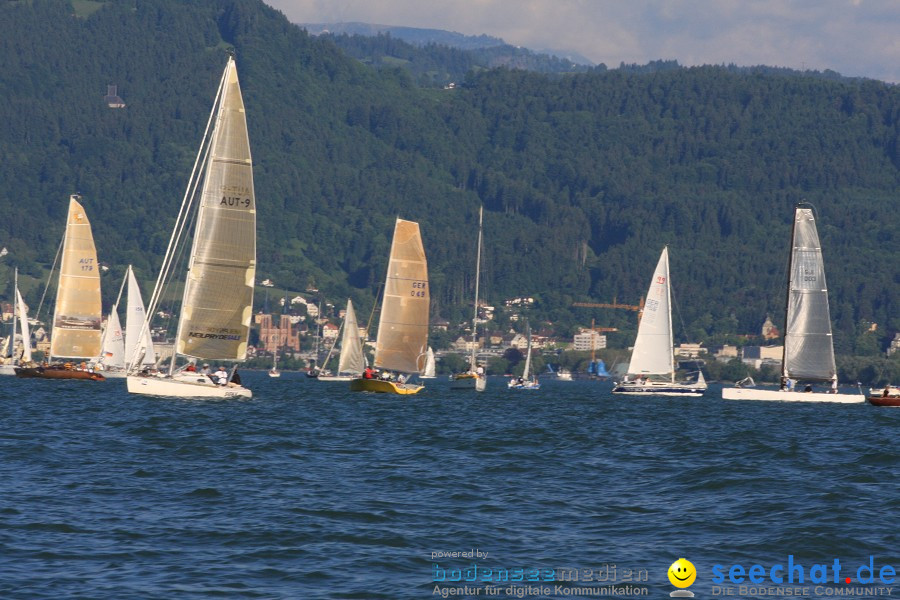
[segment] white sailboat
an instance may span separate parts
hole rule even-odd
[[[54,313],[49,356],[46,365],[15,368],[16,377],[50,379],[76,379],[102,381],[104,377],[87,364],[99,358],[101,346],[101,301],[100,278],[96,252],[90,223],[77,194],[70,196],[65,236],[63,240],[57,294]],[[54,363],[54,359],[61,359],[66,362]]]
[[[342,328],[341,347],[337,372],[333,374],[327,374],[323,373],[318,376],[318,380],[326,382],[341,381],[349,381],[362,375],[366,367],[366,360],[363,350],[362,339],[359,334],[359,328],[352,301],[348,299]],[[327,366],[330,354],[322,365]]]
[[[435,354],[431,346],[429,346],[426,353],[426,359],[424,371],[420,376],[421,379],[432,379],[436,378],[436,361]]]
[[[280,378],[281,374],[277,367],[278,361],[278,349],[277,346],[273,354],[273,364],[272,368],[268,372],[268,376],[274,378]]]
[[[723,399],[855,403],[865,402],[865,396],[860,392],[856,394],[838,393],[830,315],[822,252],[812,208],[797,207],[794,212],[786,309],[784,349],[782,363],[782,389],[777,390],[752,387],[722,388]],[[812,382],[828,382],[832,393],[812,391]],[[794,381],[811,382],[801,391],[795,391]]]
[[[480,274],[481,257],[483,234],[483,205],[479,212],[479,225],[476,258],[476,271],[473,320],[472,321],[472,334],[471,351],[469,367],[466,372],[453,374],[451,378],[450,389],[474,389],[478,391],[486,390],[487,376],[483,367],[477,364],[477,332]]]
[[[107,320],[107,325],[103,332],[101,344],[101,353],[96,368],[102,371],[107,378],[125,377],[125,340],[117,311],[117,302],[112,308]]]
[[[20,365],[27,365],[32,362],[32,354],[29,327],[27,319],[27,308],[18,289],[18,271],[16,267],[14,278],[13,310],[12,314],[10,335],[7,341],[5,356],[5,361],[0,367],[0,375],[15,376],[15,366]],[[17,358],[17,329],[20,333],[21,355]]]
[[[138,374],[139,364],[132,364],[127,380],[128,392],[139,394],[188,398],[252,397],[252,392],[234,380],[235,370],[215,383],[209,376],[188,370],[174,371],[177,356],[213,361],[238,363],[245,360],[249,336],[256,266],[256,204],[252,172],[252,164],[245,112],[234,57],[228,57],[207,127],[149,306],[139,339],[143,339],[173,268],[174,261],[195,208],[197,213],[173,356],[167,374]],[[200,194],[196,193],[201,174],[203,182]]]
[[[613,393],[636,395],[686,396],[703,396],[707,386],[701,370],[695,382],[676,382],[671,314],[671,291],[669,269],[668,247],[664,247],[653,275],[647,295],[643,313],[641,317],[628,371],[624,381],[614,386]]]
[[[366,369],[362,377],[353,379],[350,383],[350,390],[404,394],[416,394],[425,386],[402,382],[400,374],[412,375],[423,372],[428,342],[429,312],[430,298],[426,257],[418,223],[397,218],[396,222],[385,284],[376,342],[374,366],[381,371],[377,379],[370,369]]]
[[[532,340],[530,328],[526,321],[527,350],[524,369],[521,377],[511,379],[508,383],[508,389],[535,390],[540,389],[540,384],[537,377],[531,370],[532,347]]]
[[[145,367],[155,366],[157,359],[149,328],[143,328],[146,320],[146,313],[139,285],[135,276],[131,265],[128,266],[127,277],[126,323],[125,332],[125,355],[126,369],[131,369],[132,363]]]

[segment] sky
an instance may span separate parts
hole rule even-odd
[[[621,62],[643,64],[653,60],[675,60],[686,66],[709,64],[763,65],[816,70],[830,69],[846,76],[860,76],[900,84],[900,0],[439,0],[263,0],[297,23],[356,22],[448,30],[468,35],[487,34],[533,50],[548,49],[578,53],[594,62],[616,68]]]

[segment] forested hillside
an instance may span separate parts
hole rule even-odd
[[[797,201],[810,201],[817,209],[839,349],[850,352],[865,321],[876,321],[882,334],[899,330],[900,242],[897,213],[900,185],[900,89],[877,82],[838,80],[723,68],[621,69],[560,76],[501,69],[480,72],[455,90],[423,89],[403,70],[374,70],[349,57],[327,39],[315,39],[257,0],[112,0],[108,2],[0,1],[0,211],[0,244],[10,249],[2,265],[16,265],[32,278],[42,277],[56,252],[69,193],[80,191],[94,227],[100,260],[110,265],[103,296],[111,302],[129,261],[148,284],[160,261],[229,48],[234,48],[247,108],[259,208],[259,276],[296,291],[313,284],[334,300],[353,295],[365,312],[383,275],[394,216],[421,221],[431,270],[435,315],[457,319],[471,297],[478,204],[485,203],[485,293],[491,303],[522,294],[538,298],[534,316],[563,324],[587,321],[633,327],[633,315],[571,308],[574,300],[638,302],[663,244],[670,244],[676,300],[689,337],[698,340],[725,333],[757,332],[767,313],[781,321],[791,209]],[[103,101],[107,84],[116,84],[126,108],[109,109]],[[35,303],[41,292],[31,279],[27,299]]]

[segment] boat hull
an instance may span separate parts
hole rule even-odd
[[[224,386],[214,384],[209,378],[201,375],[181,375],[171,377],[143,376],[131,375],[126,378],[128,392],[143,395],[185,398],[223,398],[252,398],[252,391],[239,385],[231,383]]]
[[[424,387],[424,386],[377,379],[354,378],[350,382],[350,390],[379,393],[391,393],[403,395],[409,395],[419,393]]]
[[[79,380],[105,381],[105,377],[99,373],[93,372],[70,369],[49,367],[17,367],[15,370],[15,376],[21,378],[56,379]]]
[[[706,385],[689,384],[682,384],[667,382],[651,382],[638,384],[630,382],[618,384],[613,388],[612,393],[624,395],[655,396],[680,397],[702,397],[705,393],[707,388]]]
[[[469,390],[484,391],[486,388],[486,377],[480,377],[474,374],[463,373],[451,376],[450,389],[459,390]]]
[[[867,399],[869,403],[874,406],[891,407],[900,407],[900,396],[869,396]]]
[[[525,381],[520,383],[516,380],[511,380],[508,384],[508,389],[521,390],[540,390],[541,384],[537,381]]]
[[[820,402],[843,403],[864,403],[866,398],[863,394],[837,394],[821,392],[805,392],[752,388],[722,388],[722,398],[728,400],[753,400],[795,402]]]
[[[12,364],[4,364],[0,366],[0,376],[15,376],[15,369],[16,367]]]
[[[317,377],[318,381],[329,382],[348,382],[358,377],[351,375],[320,375]]]

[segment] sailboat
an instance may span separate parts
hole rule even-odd
[[[526,359],[523,373],[521,377],[511,379],[508,383],[508,388],[513,389],[536,390],[540,389],[540,384],[536,376],[531,370],[532,346],[532,340],[530,328],[526,321],[527,350],[526,353]]]
[[[702,371],[698,372],[698,380],[691,382],[676,382],[671,314],[671,287],[670,282],[668,248],[664,246],[652,278],[642,316],[640,320],[628,370],[623,382],[615,384],[612,393],[637,395],[688,396],[698,397],[703,395],[707,387]]]
[[[127,379],[127,391],[138,394],[187,398],[211,398],[252,397],[252,392],[235,381],[236,365],[228,374],[215,381],[210,377],[188,369],[175,371],[177,357],[237,363],[246,359],[251,317],[256,265],[256,204],[252,172],[252,164],[245,112],[234,57],[229,55],[219,86],[210,117],[153,293],[139,339],[144,338],[172,271],[186,229],[196,213],[188,270],[186,275],[174,351],[167,374],[138,373],[140,363],[133,359]],[[201,173],[203,182],[200,194],[196,193]]]
[[[273,354],[273,364],[272,368],[268,372],[268,376],[274,378],[280,378],[281,374],[277,367],[278,359],[278,349],[277,346]]]
[[[486,390],[487,377],[483,367],[478,365],[476,356],[478,311],[481,255],[483,234],[483,205],[479,212],[479,225],[476,258],[476,269],[474,311],[472,323],[472,337],[469,367],[466,372],[451,375],[451,389],[474,389],[478,391]]]
[[[376,342],[374,365],[382,373],[373,373],[372,369],[366,369],[362,377],[351,380],[350,390],[404,394],[416,394],[425,386],[403,382],[407,376],[423,371],[428,343],[429,310],[430,296],[428,282],[427,262],[418,223],[397,218],[396,222],[385,284]]]
[[[436,361],[435,354],[431,346],[429,346],[426,352],[426,359],[424,371],[420,376],[421,379],[432,379],[436,378]]]
[[[778,390],[747,387],[722,388],[723,399],[731,399],[860,403],[866,401],[863,393],[851,394],[837,393],[837,377],[823,257],[812,208],[798,206],[794,210],[785,323],[785,334],[782,364],[782,389]],[[812,391],[812,382],[830,382],[831,393]],[[810,382],[803,391],[795,391],[794,383],[799,380]]]
[[[101,353],[96,365],[96,370],[101,370],[107,378],[120,378],[126,376],[125,365],[125,339],[117,312],[118,300],[113,306],[107,319],[107,323],[102,335],[101,346]]]
[[[359,328],[352,301],[348,299],[342,328],[341,347],[338,368],[335,374],[321,372],[317,379],[324,382],[343,381],[350,381],[362,375],[366,367],[366,361],[363,349],[362,340],[359,334]],[[323,363],[326,367],[330,357],[330,353]]]
[[[100,356],[101,328],[101,301],[100,278],[95,247],[90,224],[83,207],[79,202],[80,196],[73,194],[70,198],[63,244],[49,355],[45,365],[21,367],[15,369],[16,376],[21,378],[74,379],[101,381],[106,379],[87,364]],[[54,364],[53,358],[67,361]],[[71,361],[81,361],[79,365]]]
[[[6,362],[0,366],[0,375],[14,376],[16,365],[29,365],[32,361],[30,333],[27,318],[27,309],[18,287],[18,269],[15,268],[14,285],[13,308],[11,323],[11,332],[7,342],[7,348],[5,354]],[[19,325],[18,329],[21,334],[22,353],[17,360],[16,353],[16,340],[17,322]]]
[[[147,316],[143,302],[140,287],[134,274],[132,266],[130,264],[127,271],[127,289],[126,312],[125,341],[125,363],[126,369],[130,370],[133,364],[145,367],[151,367],[155,366],[157,359],[149,328],[143,328]]]

